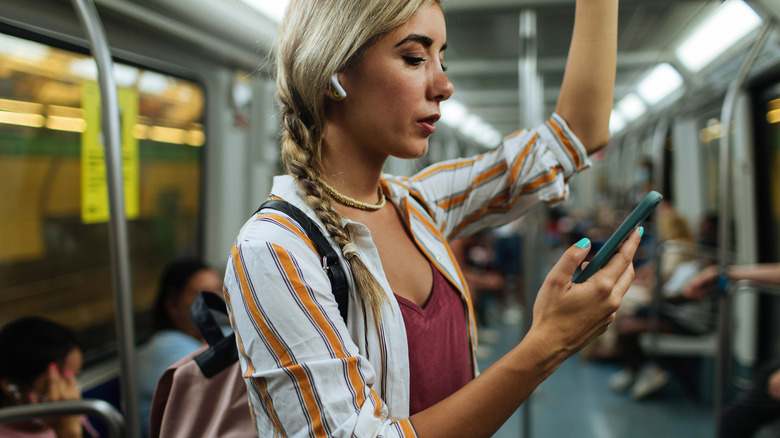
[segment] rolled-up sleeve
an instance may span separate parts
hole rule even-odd
[[[568,180],[576,173],[592,165],[583,146],[560,116],[554,114],[545,123],[534,129],[522,130],[506,137],[501,146],[489,152],[472,158],[451,160],[433,165],[404,181],[412,192],[417,192],[447,238],[451,240],[487,227],[506,223],[519,217],[538,201],[550,204],[563,200],[568,196]]]
[[[283,214],[261,214],[246,224],[233,246],[227,266],[224,289],[237,339],[242,370],[248,389],[250,404],[258,436],[320,437],[359,436],[412,437],[416,435],[408,419],[388,418],[388,408],[372,387],[375,380],[375,371],[350,337],[331,290],[331,286],[314,246],[302,230]]]

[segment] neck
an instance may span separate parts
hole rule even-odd
[[[346,136],[340,135],[339,130],[326,126],[325,134],[321,152],[323,171],[321,179],[326,183],[342,194],[365,203],[373,204],[377,202],[377,192],[386,156],[380,156],[368,154],[365,148],[353,145]]]

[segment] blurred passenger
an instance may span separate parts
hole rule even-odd
[[[614,375],[609,382],[610,388],[616,391],[628,391],[633,399],[643,399],[655,393],[665,386],[671,375],[657,363],[649,359],[640,346],[638,337],[652,328],[651,309],[652,292],[655,288],[656,269],[660,269],[662,285],[660,289],[663,299],[658,315],[657,328],[659,332],[688,335],[700,335],[714,331],[715,317],[714,300],[689,299],[683,296],[683,287],[702,267],[713,263],[712,257],[692,257],[689,250],[672,251],[664,255],[658,268],[653,264],[638,270],[637,279],[627,293],[625,299],[626,306],[619,311],[614,326],[617,337],[618,356],[626,367]],[[686,221],[667,204],[663,204],[659,211],[659,235],[665,242],[683,247],[693,245],[692,235]],[[707,216],[700,224],[700,241],[709,242],[708,233],[714,229],[710,223],[715,218]]]
[[[776,420],[780,420],[780,361],[768,361],[760,366],[753,383],[753,387],[739,400],[724,410],[719,420],[718,433],[718,438],[739,438],[750,437],[764,426]],[[770,283],[780,284],[780,263],[771,263],[735,266],[729,266],[726,273],[728,281],[749,280]],[[684,287],[683,292],[685,296],[693,298],[704,298],[715,287],[718,277],[718,266],[711,266],[702,270]]]
[[[31,404],[82,399],[76,379],[82,368],[83,356],[74,332],[60,324],[38,317],[26,317],[7,324],[0,332],[0,408],[4,408]],[[9,438],[75,438],[98,435],[84,416],[76,415],[0,423],[0,437]]]
[[[143,436],[148,434],[151,404],[158,379],[167,368],[183,357],[198,349],[205,342],[191,318],[190,307],[200,291],[221,293],[221,280],[216,272],[200,260],[194,259],[183,259],[171,263],[165,270],[162,276],[153,312],[154,333],[150,340],[141,347],[137,356],[137,364],[139,395],[140,428]]]
[[[489,231],[483,231],[476,234],[464,237],[453,241],[451,245],[455,257],[460,265],[469,288],[476,314],[478,326],[488,326],[488,318],[486,310],[485,295],[492,295],[498,297],[500,301],[504,300],[506,280],[496,263],[495,241]]]

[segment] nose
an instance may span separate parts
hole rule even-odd
[[[434,73],[432,88],[433,100],[440,102],[444,101],[450,98],[454,91],[454,87],[442,68],[438,68]]]

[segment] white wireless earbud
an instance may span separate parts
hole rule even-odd
[[[331,78],[331,83],[335,90],[333,93],[335,97],[340,98],[346,98],[347,94],[339,82],[337,74],[334,74]]]

